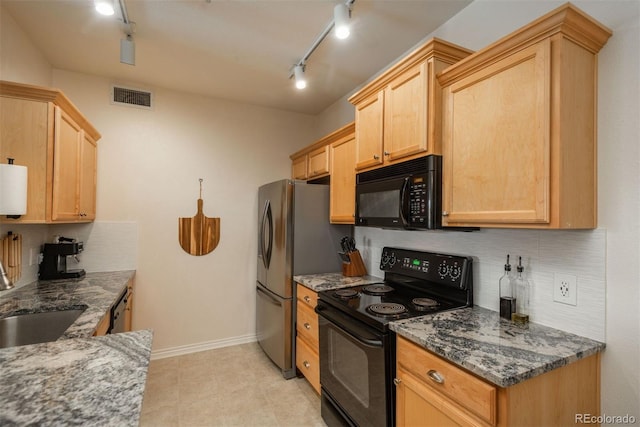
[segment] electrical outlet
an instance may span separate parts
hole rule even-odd
[[[575,306],[577,305],[577,279],[575,275],[561,274],[554,274],[554,301]]]

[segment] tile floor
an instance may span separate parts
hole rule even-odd
[[[256,342],[180,356],[151,361],[149,368],[140,422],[141,427],[175,426],[180,427],[219,426],[270,426],[321,427],[325,426],[320,416],[320,398],[304,378],[284,379],[280,372],[261,350]]]

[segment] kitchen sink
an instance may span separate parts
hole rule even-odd
[[[26,314],[22,314],[0,319],[0,348],[47,342],[57,340],[74,321],[84,312],[85,308],[79,308],[60,311],[52,311]]]

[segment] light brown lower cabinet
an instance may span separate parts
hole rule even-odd
[[[506,388],[496,386],[458,367],[403,338],[398,336],[397,347],[396,398],[396,420],[398,426],[561,426],[576,424],[576,416],[583,414],[596,415],[600,413],[600,358],[599,353]]]
[[[320,375],[318,349],[318,317],[314,310],[317,303],[317,293],[303,285],[297,284],[297,301],[296,330],[297,334],[296,341],[296,366],[309,382],[318,394],[320,392]]]
[[[125,308],[125,328],[124,332],[132,331],[132,320],[133,298],[134,278],[131,278],[127,284],[127,294],[126,298],[127,300]],[[100,321],[93,334],[93,336],[102,336],[107,334],[111,325],[111,307],[104,315]]]

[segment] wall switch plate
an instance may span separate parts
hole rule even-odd
[[[556,273],[554,276],[554,301],[575,306],[577,305],[577,277],[574,275]]]

